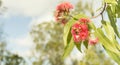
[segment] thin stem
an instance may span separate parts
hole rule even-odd
[[[107,4],[108,3],[105,3],[103,9],[98,15],[91,17],[91,19],[99,17],[101,14],[102,17],[102,21],[103,19],[103,14],[106,8]],[[72,15],[68,15],[71,17],[75,20],[79,20],[78,19],[72,16]]]
[[[75,20],[79,20],[78,19],[72,16],[72,15],[68,15],[71,17]]]
[[[101,14],[101,17],[103,21],[104,19],[103,14]]]
[[[101,17],[104,11],[105,11],[107,4],[108,3],[105,3],[103,9],[98,15],[91,17],[91,19],[94,18],[96,18],[101,15]]]

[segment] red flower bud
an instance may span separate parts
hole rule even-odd
[[[91,21],[87,18],[82,18],[78,20],[80,21],[79,22],[87,23]]]
[[[96,39],[89,39],[89,43],[90,45],[94,45],[98,43],[98,38],[94,38]]]

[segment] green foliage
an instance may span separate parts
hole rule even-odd
[[[3,65],[1,64],[6,65],[25,65],[25,60],[21,57],[15,54],[13,54],[8,51],[4,50],[0,50],[0,64]]]
[[[0,65],[25,65],[26,62],[25,62],[24,58],[19,56],[19,55],[11,53],[10,51],[6,50],[6,42],[4,34],[4,31],[2,29],[2,24],[0,22]]]
[[[40,24],[33,26],[31,33],[32,36],[35,43],[35,48],[36,54],[40,54],[41,55],[36,58],[37,59],[34,63],[33,61],[33,65],[43,65],[46,61],[47,63],[46,65],[50,64],[53,65],[64,65],[64,60],[62,60],[62,57],[61,59],[63,52],[64,48],[63,39],[63,26],[58,24],[58,23],[51,21],[49,22],[44,22]]]
[[[85,49],[85,55],[82,60],[81,60],[79,65],[114,65],[110,58],[106,57],[104,53],[104,51],[102,51],[101,47],[98,45],[94,46],[90,46],[86,51]],[[99,48],[99,49],[98,50],[98,48]]]
[[[105,34],[102,30],[101,28],[92,28],[96,31],[94,33],[96,37],[98,37],[100,42],[103,46],[104,48],[113,59],[119,64],[120,64],[119,62],[120,56],[120,50],[119,52],[120,48],[119,50],[120,47],[118,47],[119,45],[115,39],[114,31],[109,22],[103,21],[104,22],[103,27],[105,28],[106,36]],[[96,27],[94,25],[90,27]]]
[[[117,19],[116,21],[115,13],[113,13],[110,6],[107,7],[108,16],[110,20],[111,25],[113,28],[118,37],[120,38],[120,36],[116,23]]]
[[[35,42],[35,48],[36,54],[39,54],[40,52],[40,55],[34,63],[33,61],[33,65],[41,65],[45,63],[47,59],[48,60],[50,61],[45,65],[51,64],[52,65],[65,65],[64,62],[65,61],[61,59],[61,58],[63,54],[64,47],[63,42],[63,36],[62,38],[63,34],[63,26],[60,25],[55,22],[45,22],[43,23],[42,23],[38,25],[37,25],[34,27],[33,28],[31,32],[31,35],[33,35],[33,39],[36,40],[34,39],[38,40],[33,42]],[[82,65],[83,62],[84,64],[89,65],[87,64],[88,62],[92,65],[96,63],[96,59],[98,63],[97,64],[109,65],[113,65],[110,60],[110,59],[105,57],[105,56],[102,52],[100,53],[95,52],[98,51],[100,49],[99,47],[97,51],[97,48],[93,48],[93,49],[88,48],[88,50],[86,50],[84,58],[80,61],[71,59],[74,61],[72,61],[72,65]],[[72,45],[76,46],[75,45],[72,39],[70,42],[73,42],[66,45],[71,46],[65,50],[66,54],[65,52],[64,59],[71,51],[68,50],[70,49],[74,46]],[[45,35],[49,36],[50,34],[50,38],[47,43],[45,40],[48,38]],[[38,37],[34,36],[36,35],[40,37]],[[44,58],[47,57],[46,59]],[[45,33],[47,34],[44,34]]]
[[[90,22],[92,23],[89,23],[89,28],[91,33],[94,33],[92,34],[99,38],[99,41],[103,46],[106,51],[111,57],[112,58],[119,64],[120,64],[120,59],[119,61],[120,57],[120,44],[118,42],[117,38],[120,38],[120,34],[118,28],[117,24],[116,26],[117,21],[117,17],[118,19],[120,15],[119,10],[120,12],[120,0],[104,0],[104,3],[107,3],[107,5],[103,11],[106,11],[108,15],[110,22],[104,20],[104,16],[102,16],[101,27],[97,28],[96,27],[94,24],[95,23]],[[71,41],[75,44],[78,49],[81,50],[81,47],[80,47],[82,43],[81,41],[79,44],[74,43],[72,40],[72,38],[70,34],[71,28],[74,23],[75,23],[75,19],[73,18],[65,25],[64,30],[64,41],[66,48],[65,47],[65,51],[64,53],[66,57],[70,52],[72,50],[73,46],[72,47],[70,46]],[[72,16],[78,19],[82,17],[86,18],[86,16],[80,15],[78,13],[77,17],[76,16],[76,15],[74,16]],[[85,47],[87,48],[88,46],[88,42],[83,42]],[[80,9],[74,9],[78,11]],[[100,13],[100,15],[103,15],[103,13]],[[70,49],[69,47],[70,47],[71,47]],[[67,50],[67,54],[66,52]]]
[[[116,17],[120,18],[120,11],[119,13],[120,9],[120,0],[118,0],[117,3],[118,3],[115,7],[115,11],[117,16]]]
[[[116,0],[104,0],[104,2],[108,3],[117,4]]]
[[[38,62],[35,62],[32,64],[37,65],[42,65],[45,61],[46,59],[42,59],[42,57],[51,56],[46,58],[50,61],[48,62],[53,65],[62,65],[64,64],[60,57],[61,57],[62,52],[58,52],[62,49],[58,49],[58,48],[62,48],[63,51],[63,47],[64,46],[65,46],[64,54],[63,55],[63,59],[67,57],[70,53],[74,47],[75,46],[80,52],[81,50],[81,44],[83,44],[86,48],[90,47],[88,45],[88,41],[81,42],[79,43],[75,43],[73,40],[71,33],[71,28],[73,24],[78,20],[76,19],[84,18],[88,18],[88,16],[79,13],[85,13],[85,12],[81,12],[81,9],[84,11],[88,10],[91,14],[92,16],[94,15],[93,11],[90,6],[86,5],[83,9],[82,7],[81,4],[79,4],[76,6],[80,8],[74,8],[76,9],[72,12],[72,16],[70,20],[66,23],[64,27],[64,31],[63,34],[62,33],[62,25],[60,29],[58,26],[61,26],[55,23],[44,23],[40,24],[35,27],[37,29],[32,29],[32,33],[35,44],[36,42],[36,47],[37,52],[41,53],[41,56],[37,59],[39,59]],[[95,35],[95,37],[98,37],[100,43],[108,54],[119,64],[120,64],[120,44],[118,42],[117,38],[120,38],[120,34],[118,28],[117,24],[116,26],[117,21],[117,17],[118,19],[120,15],[119,11],[120,7],[120,0],[104,0],[104,3],[108,5],[103,9],[102,13],[99,14],[102,15],[103,15],[103,11],[106,11],[108,15],[110,23],[109,21],[104,20],[104,16],[102,16],[102,21],[98,21],[102,23],[101,27],[96,28],[96,27],[93,22],[89,23],[89,29],[91,34]],[[99,57],[103,59],[104,58],[105,60],[104,56],[97,56],[95,53],[97,52],[88,54],[88,56],[87,57],[87,52],[85,58],[87,58],[85,62],[80,62],[83,63],[79,65],[99,65],[102,63],[94,59]],[[107,60],[106,59],[106,63],[105,63],[100,65],[114,65],[113,64],[109,64]],[[48,40],[48,42],[45,42],[47,37],[51,37]],[[64,42],[64,45],[62,45],[60,44]],[[63,35],[63,39],[64,40],[60,40],[62,39],[62,35]],[[93,55],[96,57],[91,57]],[[100,61],[104,62],[102,60],[98,60]],[[91,63],[89,63],[93,61],[93,64]],[[81,3],[81,2],[82,1],[78,2]],[[89,9],[84,9],[87,8]],[[56,26],[51,26],[54,25]],[[50,57],[53,56],[55,57]],[[59,36],[60,34],[60,38]],[[59,46],[63,46],[61,47]],[[89,49],[88,51],[90,51]],[[57,28],[59,29],[56,29]],[[92,58],[89,58],[90,57]],[[90,60],[92,61],[89,61]],[[58,63],[59,62],[61,63]]]
[[[74,47],[74,42],[72,38],[71,39],[71,40],[69,44],[65,47],[64,53],[62,58],[65,59],[66,57],[67,56],[68,56],[73,49]]]
[[[71,33],[71,29],[72,25],[76,22],[76,20],[72,19],[65,25],[64,30],[63,36],[65,47],[66,45],[65,49],[65,53],[64,51],[63,58],[64,58],[68,55],[69,55],[73,48],[74,48],[74,44],[75,44],[79,51],[80,50],[81,52],[81,43],[74,43],[72,36],[70,33]],[[74,16],[75,18],[79,19],[80,18],[84,18],[82,17],[86,18],[86,16],[81,14]]]

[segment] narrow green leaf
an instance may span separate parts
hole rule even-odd
[[[94,35],[95,33],[95,36],[99,38],[99,40],[106,49],[108,49],[113,52],[117,54],[120,54],[119,50],[118,50],[114,47],[112,46],[112,42],[110,42],[110,41],[104,34],[100,28],[99,28],[95,31]]]
[[[118,18],[120,18],[120,0],[119,0],[117,5],[116,6],[116,10],[115,10]]]
[[[104,0],[105,3],[108,3],[117,4],[116,0]]]
[[[120,65],[120,55],[117,55],[111,51],[107,49],[106,50],[107,52],[111,57],[113,59],[119,64],[117,65]]]
[[[73,49],[74,47],[74,42],[72,38],[70,42],[65,48],[65,49],[64,53],[62,57],[62,59],[65,59],[70,53]]]
[[[91,22],[89,23],[88,24],[89,29],[91,29],[95,30],[96,28],[94,24],[94,23]]]
[[[120,34],[117,27],[116,23],[116,19],[114,14],[113,14],[110,6],[108,6],[107,9],[108,16],[110,20],[110,23],[118,37],[120,38]]]
[[[95,28],[94,24],[89,26],[91,27],[96,31],[94,32],[95,36],[99,38],[99,40],[109,55],[119,64],[120,64],[119,60],[120,58],[120,52],[119,48],[120,50],[120,46],[116,40],[114,36],[115,35],[113,31],[113,29],[108,21],[106,24],[106,21],[102,21],[103,26],[105,29],[106,35],[107,35],[106,37],[104,32],[103,32],[101,28]],[[110,37],[110,38],[109,39],[109,37]],[[114,40],[114,41],[113,42],[113,40]],[[111,43],[111,41],[112,41],[112,42]],[[113,46],[113,44],[114,44],[114,45]]]
[[[65,25],[64,30],[64,32],[63,37],[65,47],[70,41],[71,39],[71,34],[70,30],[72,26],[75,22],[75,21],[76,20],[72,19]],[[69,36],[70,36],[70,37],[69,38]]]
[[[110,26],[110,22],[105,21],[101,21],[104,22],[103,25],[104,28],[106,33],[107,38],[111,41],[109,42],[112,42],[111,46],[119,50],[120,50],[120,46],[116,39],[114,30],[113,29],[111,25]]]
[[[83,43],[86,48],[87,50],[88,48],[88,40],[85,40]]]
[[[78,42],[80,43],[75,43],[77,49],[81,52],[81,46],[82,42]]]
[[[113,29],[109,22],[105,21],[104,20],[105,24],[103,24],[103,26],[106,32],[106,34],[110,40],[114,40],[115,38],[115,34]]]

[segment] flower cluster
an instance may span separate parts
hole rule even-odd
[[[71,29],[71,32],[74,42],[79,43],[79,42],[87,40],[88,42],[88,44],[95,45],[98,41],[97,37],[96,39],[91,39],[90,36],[90,32],[88,27],[88,23],[91,21],[87,18],[82,18],[78,19],[74,18],[71,14],[70,16],[70,10],[73,9],[73,5],[68,2],[64,2],[60,4],[56,7],[55,16],[56,21],[60,23],[65,24],[67,23],[70,17],[74,19],[75,20],[77,20],[75,24],[74,23]]]
[[[90,45],[94,45],[98,42],[98,38],[92,39],[91,39],[89,34],[88,23],[91,21],[87,18],[81,18],[72,26],[71,33],[73,37],[74,42],[79,43],[81,41],[89,40],[88,41],[88,42]]]
[[[88,39],[89,33],[87,22],[89,22],[89,19],[85,18],[82,18],[78,20],[77,23],[75,23],[72,27],[71,31],[74,41],[77,42],[83,41]]]
[[[56,21],[58,21],[63,24],[65,24],[67,21],[66,17],[67,17],[68,14],[69,16],[70,9],[73,9],[72,3],[71,5],[69,2],[64,2],[60,4],[59,4],[56,9],[55,13],[55,17]]]

